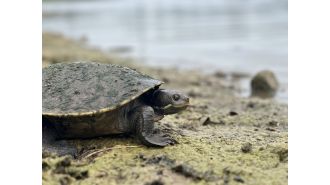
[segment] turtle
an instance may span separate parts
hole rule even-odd
[[[174,144],[175,140],[170,137],[160,133],[155,132],[154,123],[160,120],[166,115],[174,114],[184,110],[189,106],[189,97],[183,93],[175,90],[165,89],[159,88],[164,82],[141,73],[133,69],[114,64],[108,64],[85,61],[80,61],[69,63],[56,63],[42,69],[42,110],[43,142],[43,151],[54,152],[61,155],[62,154],[73,153],[65,141],[69,139],[85,139],[105,136],[115,134],[123,134],[127,133],[132,134],[144,145],[151,147],[163,147],[170,144]]]

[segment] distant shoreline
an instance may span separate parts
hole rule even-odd
[[[46,1],[43,5],[43,30],[60,32],[69,38],[87,40],[90,45],[100,48],[104,52],[132,58],[139,62],[150,66],[168,68],[176,67],[187,70],[198,70],[208,73],[214,73],[217,69],[226,73],[241,72],[247,73],[251,76],[262,70],[272,70],[279,79],[281,90],[276,99],[282,102],[287,102],[288,97],[287,40],[287,1],[272,0],[268,1],[249,1],[245,2],[220,0],[216,1],[209,0],[201,2],[192,0],[184,1],[167,0],[145,1],[91,1],[77,0],[75,1]],[[248,80],[242,83],[242,89],[249,92],[249,85]],[[248,92],[241,94],[247,96]]]

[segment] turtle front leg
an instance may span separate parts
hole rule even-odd
[[[170,144],[174,144],[175,140],[171,138],[157,134],[154,133],[154,120],[157,120],[156,116],[152,107],[148,106],[140,106],[131,111],[129,119],[131,123],[133,131],[134,131],[137,137],[144,145],[149,146],[154,146],[163,147]]]

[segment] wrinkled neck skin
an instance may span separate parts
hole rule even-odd
[[[161,115],[167,115],[166,111],[165,111],[167,107],[165,106],[167,105],[162,105],[163,100],[164,101],[162,98],[158,98],[161,92],[160,89],[155,90],[151,95],[150,98],[150,103],[154,110],[156,114]]]
[[[189,98],[185,95],[177,91],[172,90],[160,89],[154,89],[156,90],[152,91],[146,95],[145,99],[147,104],[151,106],[154,110],[156,114],[161,115],[165,115],[174,114],[186,109],[189,104]]]

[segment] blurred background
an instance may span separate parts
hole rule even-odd
[[[186,70],[194,69],[206,73],[213,73],[218,70],[228,73],[244,73],[252,75],[261,70],[268,69],[275,73],[280,83],[280,90],[276,99],[283,102],[287,102],[288,72],[287,66],[288,58],[288,13],[287,0],[43,0],[43,31],[61,33],[70,38],[87,40],[88,44],[110,53],[133,58],[148,65],[163,67],[173,67]],[[248,96],[249,80],[242,82],[244,96]]]

